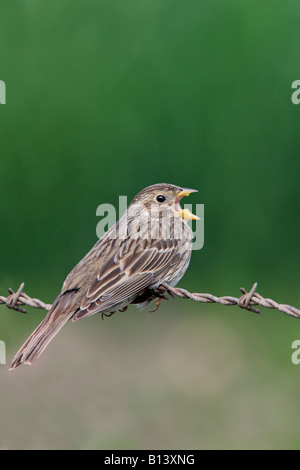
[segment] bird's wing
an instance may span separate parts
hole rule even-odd
[[[92,283],[82,301],[79,309],[73,317],[73,322],[82,318],[111,308],[137,294],[147,287],[156,284],[170,268],[180,260],[181,255],[178,249],[178,240],[140,240],[126,239],[119,249],[108,261]]]

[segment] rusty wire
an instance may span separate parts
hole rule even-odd
[[[284,304],[280,304],[271,299],[262,297],[261,295],[256,292],[257,282],[252,285],[251,291],[247,292],[244,288],[240,288],[242,296],[238,298],[230,296],[218,297],[211,294],[191,293],[183,288],[175,288],[165,283],[161,284],[169,294],[183,298],[188,298],[198,302],[211,303],[217,303],[228,306],[237,305],[241,308],[258,314],[261,312],[253,306],[261,306],[267,308],[276,309],[295,318],[300,318],[300,310],[292,306]]]
[[[254,283],[250,291],[248,293],[244,288],[240,288],[242,294],[239,298],[230,296],[217,297],[211,294],[205,293],[191,293],[185,289],[173,287],[166,283],[162,283],[159,288],[162,293],[167,293],[173,297],[187,298],[198,302],[209,303],[217,303],[222,305],[231,306],[236,305],[243,309],[259,314],[260,312],[255,306],[259,306],[267,308],[276,309],[295,318],[300,318],[300,310],[292,306],[284,304],[280,304],[271,299],[262,297],[257,291],[256,293],[257,283]],[[0,296],[0,304],[4,304],[9,308],[24,313],[28,313],[25,309],[20,307],[25,305],[35,308],[44,309],[48,312],[52,306],[51,304],[47,304],[38,299],[32,298],[23,292],[24,287],[24,283],[22,283],[16,293],[10,287],[8,290],[10,295],[7,297]]]
[[[8,287],[8,292],[11,294],[7,298],[0,295],[0,304],[5,304],[8,308],[27,314],[27,310],[19,307],[25,305],[36,308],[43,309],[49,311],[52,305],[51,304],[47,304],[38,299],[32,298],[23,292],[24,283],[22,283],[15,294],[12,289]]]

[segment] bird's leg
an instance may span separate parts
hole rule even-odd
[[[158,310],[159,307],[163,299],[168,300],[170,299],[164,294],[168,291],[167,290],[164,286],[158,286],[157,288],[151,289],[155,296],[158,297],[158,298],[155,304],[156,305],[155,309],[150,311],[152,313]]]
[[[170,290],[173,289],[175,289],[171,287],[173,286],[170,286],[166,283],[163,283],[165,284],[159,286],[158,289],[159,289],[165,292],[166,293],[167,293],[173,298],[177,297],[176,296],[172,290]],[[168,289],[170,288],[168,287],[172,288],[170,289]]]
[[[151,288],[151,293],[158,297],[162,297],[160,296],[165,294],[162,294],[167,290],[162,286],[157,286],[159,287]]]

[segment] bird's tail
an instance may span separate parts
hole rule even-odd
[[[9,370],[13,370],[22,363],[31,365],[33,361],[40,357],[40,356],[50,342],[74,313],[74,310],[69,306],[66,298],[61,301],[56,301],[47,315],[30,336],[16,354]]]

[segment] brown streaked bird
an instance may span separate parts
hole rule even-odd
[[[69,274],[64,282],[62,289],[45,318],[30,336],[14,357],[10,370],[14,369],[23,363],[30,364],[41,355],[49,343],[69,319],[75,321],[97,313],[109,315],[118,310],[125,310],[131,302],[141,309],[156,299],[161,300],[155,290],[163,281],[175,286],[184,274],[190,261],[192,244],[192,232],[186,221],[199,219],[187,209],[183,210],[180,206],[181,198],[197,191],[163,183],[149,186],[137,194],[120,220],[99,239],[94,246]]]

